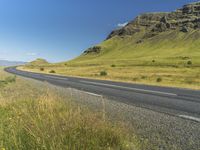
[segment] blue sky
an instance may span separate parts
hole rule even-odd
[[[172,11],[185,4],[196,1],[194,0],[0,0],[0,59],[13,60],[30,61],[36,58],[44,58],[52,62],[57,62],[71,59],[81,54],[87,48],[100,42],[105,39],[108,34],[119,25],[134,19],[139,14],[146,12]]]

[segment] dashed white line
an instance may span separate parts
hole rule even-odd
[[[115,87],[124,89],[136,91],[143,92],[152,93],[157,94],[168,95],[173,96],[177,96],[177,94],[164,92],[149,90],[148,90],[136,88],[127,87],[115,85],[109,84],[100,83],[87,81],[81,80],[80,81],[80,82],[89,84],[98,85],[111,87]]]
[[[83,92],[89,95],[95,96],[98,97],[102,97],[102,95],[99,95],[94,93],[88,92]]]
[[[187,119],[192,120],[198,122],[200,122],[200,118],[195,117],[191,116],[183,115],[179,115],[177,116],[185,119]]]

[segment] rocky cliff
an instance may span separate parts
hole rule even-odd
[[[145,30],[147,35],[144,36],[144,38],[154,36],[160,33],[160,32],[164,32],[168,30],[178,30],[182,32],[189,32],[189,30],[199,30],[200,28],[200,2],[195,2],[197,3],[193,3],[186,5],[184,5],[181,9],[177,9],[176,11],[168,13],[148,13],[140,15],[134,20],[132,21],[124,27],[120,29],[112,31],[110,35],[106,38],[109,39],[115,36],[119,36],[121,37],[125,36],[129,36],[141,31],[141,30]]]

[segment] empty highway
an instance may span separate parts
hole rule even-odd
[[[145,108],[175,116],[180,117],[185,119],[189,119],[200,123],[200,91],[196,90],[183,89],[177,88],[162,87],[145,85],[118,82],[99,80],[82,78],[72,77],[67,77],[56,75],[45,74],[35,73],[17,70],[15,67],[5,68],[7,72],[21,76],[47,82],[58,86],[65,87],[69,87],[81,90],[86,92],[95,96],[100,96],[108,98],[113,100],[122,102],[127,104]]]

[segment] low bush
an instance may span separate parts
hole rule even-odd
[[[44,71],[44,68],[42,67],[41,66],[40,71]]]
[[[55,70],[51,70],[51,71],[48,72],[50,73],[56,73],[56,71]]]
[[[133,81],[137,81],[139,79],[136,77],[131,80]]]
[[[105,71],[101,71],[100,74],[100,76],[107,76],[109,74]]]
[[[146,79],[148,77],[146,76],[141,76],[141,79]]]
[[[192,61],[188,61],[187,64],[188,65],[192,65]]]
[[[116,67],[116,65],[114,64],[112,64],[111,67]]]
[[[156,80],[156,82],[162,82],[162,78],[160,77],[159,76]]]

